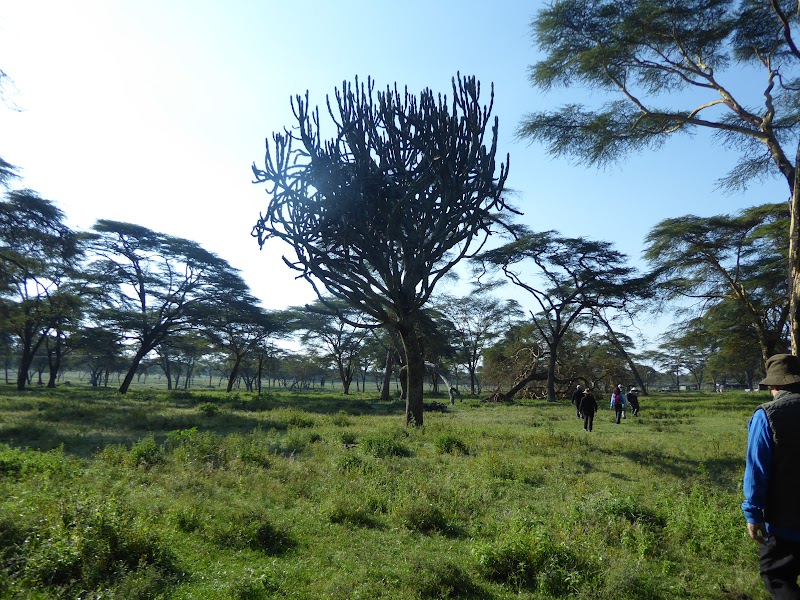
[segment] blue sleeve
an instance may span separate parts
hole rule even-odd
[[[767,486],[771,470],[772,452],[772,432],[764,410],[756,410],[750,421],[748,429],[748,443],[745,470],[743,482],[743,490],[745,499],[742,505],[743,512],[748,523],[759,523],[764,522],[764,511],[767,495]]]

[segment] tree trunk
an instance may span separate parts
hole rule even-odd
[[[468,367],[470,379],[470,389],[473,396],[476,394],[476,385],[477,381],[476,374],[476,367],[474,364],[470,363]]]
[[[135,376],[141,361],[149,350],[145,351],[143,346],[137,351],[127,372],[118,390],[120,394],[126,394]]]
[[[790,202],[789,260],[789,286],[790,316],[791,346],[791,353],[796,356],[800,355],[800,315],[798,311],[800,307],[798,296],[800,292],[800,142],[797,149],[796,164]]]
[[[426,374],[422,341],[417,334],[413,325],[402,329],[398,328],[406,357],[406,424],[421,427],[423,423],[423,408],[424,382]]]
[[[557,347],[554,345],[550,347],[550,354],[548,358],[547,386],[547,402],[556,402],[555,385],[555,373],[557,361]]]
[[[228,381],[226,392],[229,393],[232,391],[235,382],[238,376],[242,356],[237,356],[233,365]]]
[[[381,393],[381,401],[389,402],[391,398],[391,380],[393,369],[394,356],[392,350],[387,350],[386,362],[383,377],[383,383]]]
[[[539,371],[533,371],[526,376],[514,385],[508,392],[495,394],[498,400],[505,401],[513,399],[516,394],[532,381],[540,381],[548,379],[548,373]]]
[[[17,391],[24,391],[28,381],[28,372],[34,358],[34,354],[28,347],[23,347],[20,360],[17,377]]]

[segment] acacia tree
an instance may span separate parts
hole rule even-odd
[[[519,127],[520,136],[547,143],[553,155],[569,155],[586,164],[600,165],[649,147],[657,147],[672,135],[710,129],[722,145],[740,151],[740,159],[720,183],[736,189],[761,176],[779,176],[787,183],[791,218],[788,261],[792,351],[798,355],[800,336],[800,186],[795,184],[798,176],[800,112],[796,74],[800,61],[800,50],[794,40],[800,23],[800,3],[783,0],[689,0],[664,2],[653,0],[557,0],[538,13],[531,26],[535,41],[546,56],[530,68],[530,81],[542,90],[577,85],[610,93],[613,99],[596,109],[570,103],[554,110],[528,114]],[[752,85],[740,96],[725,79],[725,69],[732,65],[761,72],[761,80],[749,71],[747,76]],[[682,102],[694,102],[683,107],[667,108],[661,104],[670,93]]]
[[[215,305],[220,298],[239,292],[246,293],[247,287],[236,270],[225,261],[192,241],[156,232],[138,225],[100,219],[92,228],[95,234],[89,245],[95,260],[90,267],[103,288],[102,295],[107,308],[97,312],[97,319],[132,344],[133,358],[119,389],[119,393],[126,393],[142,360],[173,334],[202,327],[206,307]]]
[[[204,328],[206,336],[228,357],[228,381],[226,392],[230,393],[239,377],[243,361],[249,354],[256,352],[262,343],[282,330],[275,316],[259,306],[256,298],[247,293],[237,292],[220,297],[218,306],[210,307],[208,326]]]
[[[261,246],[269,238],[275,237],[291,245],[297,257],[283,260],[311,284],[320,298],[327,294],[343,300],[370,316],[374,321],[397,332],[407,359],[406,423],[423,425],[424,344],[416,324],[437,283],[462,259],[477,252],[504,211],[511,210],[502,196],[509,163],[496,165],[498,120],[491,117],[493,97],[488,106],[480,104],[480,86],[475,78],[457,76],[452,82],[452,99],[425,89],[417,96],[391,88],[375,93],[373,81],[345,83],[326,104],[336,134],[328,140],[322,137],[319,110],[311,108],[308,95],[295,97],[292,104],[297,127],[275,135],[267,145],[264,169],[253,166],[256,183],[265,183],[271,200],[252,231]]]
[[[566,334],[573,329],[579,318],[587,316],[601,308],[623,310],[631,296],[628,290],[638,288],[635,269],[626,265],[626,256],[612,249],[609,243],[561,236],[555,231],[533,233],[520,230],[519,238],[503,246],[486,251],[476,258],[476,264],[480,272],[494,272],[498,269],[515,285],[529,293],[538,305],[539,311],[530,311],[531,320],[547,347],[547,396],[549,401],[556,401],[555,387],[559,348]]]
[[[41,198],[32,190],[10,191],[5,202],[0,202],[0,315],[4,330],[11,333],[19,341],[20,359],[18,364],[17,389],[24,390],[28,379],[28,372],[36,354],[50,335],[66,321],[76,319],[80,313],[80,304],[75,283],[82,251],[78,236],[64,224],[64,214],[53,202]]]
[[[295,319],[292,327],[303,332],[300,339],[304,343],[316,343],[321,347],[323,356],[331,361],[336,369],[342,384],[343,394],[348,395],[350,386],[357,371],[369,331],[367,327],[370,323],[364,317],[363,313],[352,308],[341,300],[326,299],[324,303],[320,300],[312,305],[294,308]],[[335,308],[331,311],[328,306]]]
[[[470,378],[470,392],[474,395],[479,387],[477,380],[477,370],[481,362],[483,350],[500,335],[501,331],[509,326],[511,320],[516,318],[522,313],[518,304],[515,300],[501,301],[495,298],[478,294],[472,294],[462,298],[445,295],[438,300],[438,310],[446,316],[456,331],[456,344],[459,350],[459,359],[467,368]]]
[[[669,299],[686,298],[700,302],[703,312],[724,302],[734,301],[740,306],[737,319],[743,319],[752,330],[762,356],[762,368],[768,357],[783,349],[789,310],[785,270],[780,267],[785,264],[789,220],[785,204],[768,204],[746,209],[735,215],[722,215],[705,218],[692,215],[664,220],[653,227],[646,237],[645,257],[653,266],[659,288]]]

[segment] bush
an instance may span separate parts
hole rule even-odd
[[[357,444],[357,437],[354,432],[344,431],[339,434],[339,438],[341,442],[344,446],[351,446]]]
[[[414,561],[407,579],[408,596],[423,599],[440,599],[473,598],[485,597],[463,568],[450,561],[429,560],[425,561],[419,559]]]
[[[435,447],[438,453],[443,454],[468,455],[469,451],[467,445],[460,439],[454,435],[450,434],[445,434],[436,439],[435,443]]]
[[[134,466],[139,467],[150,468],[164,462],[166,457],[166,453],[163,447],[157,443],[152,435],[137,441],[131,448],[129,452],[129,462]]]
[[[563,596],[576,593],[580,586],[592,576],[594,569],[582,560],[565,544],[559,544],[548,538],[545,532],[532,532],[512,531],[494,542],[478,543],[473,548],[473,553],[477,560],[481,572],[488,580],[512,585],[517,588],[527,588],[551,596]]]
[[[172,554],[160,540],[160,536],[117,499],[109,498],[61,502],[60,513],[38,523],[38,530],[29,535],[23,551],[18,558],[18,569],[16,576],[24,585],[53,586],[75,591],[121,585],[142,587],[146,579],[148,590],[164,585],[177,574],[176,562]]]
[[[399,457],[407,457],[412,454],[404,445],[391,436],[383,434],[372,434],[363,438],[361,445],[365,452],[377,458],[385,458],[394,456]]]
[[[348,525],[360,527],[371,528],[376,527],[377,523],[374,516],[367,507],[356,501],[341,499],[326,510],[328,520],[332,523]]]
[[[286,533],[275,527],[265,515],[255,512],[246,512],[229,515],[220,515],[210,523],[206,531],[207,536],[218,546],[238,550],[250,549],[260,551],[269,554],[279,554],[294,546],[294,543]]]
[[[196,407],[199,413],[205,416],[210,417],[217,415],[220,411],[220,407],[212,402],[205,402],[200,404]]]
[[[433,533],[451,533],[453,529],[444,512],[437,505],[425,498],[408,498],[396,507],[394,514],[406,528],[416,532],[428,534]]]

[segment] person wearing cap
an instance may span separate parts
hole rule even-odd
[[[582,397],[579,403],[579,409],[584,418],[584,431],[591,432],[593,428],[593,422],[594,416],[598,409],[598,405],[595,397],[587,387],[583,392]]]
[[[629,392],[627,395],[627,400],[631,406],[632,416],[638,416],[640,408],[638,397],[638,389],[635,387],[631,387]]]
[[[797,582],[800,571],[800,434],[800,358],[790,354],[779,354],[766,359],[766,376],[758,385],[768,388],[773,399],[758,407],[751,418],[748,428],[748,443],[743,484],[744,500],[742,508],[747,524],[748,535],[760,545],[760,575],[771,596],[777,599],[800,599],[800,587]]]
[[[576,411],[576,417],[580,418],[581,414],[579,406],[583,395],[583,390],[582,385],[578,384],[575,391],[573,393],[571,399],[572,403],[575,405]]]

